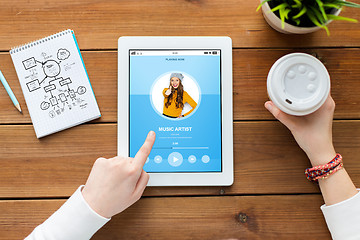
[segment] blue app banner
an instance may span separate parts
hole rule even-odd
[[[148,132],[152,129],[156,134],[156,140],[148,159],[144,166],[144,170],[148,172],[222,172],[221,151],[221,90],[220,55],[182,55],[180,50],[178,56],[145,55],[130,55],[130,66],[129,133],[129,155],[133,158],[143,143]],[[162,115],[165,108],[164,96],[161,91],[169,87],[171,73],[182,73],[187,84],[184,90],[197,104],[192,113],[182,118],[172,118]],[[152,95],[157,93],[156,98]],[[190,105],[186,107],[191,109]]]

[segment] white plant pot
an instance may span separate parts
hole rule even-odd
[[[273,12],[271,12],[271,9],[268,3],[269,2],[267,2],[262,5],[262,9],[263,15],[268,24],[274,29],[282,33],[289,34],[304,34],[314,32],[323,28],[321,28],[317,26],[313,27],[300,27],[289,24],[285,22],[284,24],[284,28],[282,28],[282,23],[280,18]],[[338,15],[341,11],[341,8],[334,13],[334,15]],[[327,25],[333,20],[329,20],[326,24]],[[261,3],[264,0],[260,0]]]

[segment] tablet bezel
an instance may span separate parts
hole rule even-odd
[[[176,172],[170,173],[149,173],[150,179],[147,186],[228,186],[233,184],[233,130],[232,85],[232,41],[230,37],[120,37],[118,40],[118,155],[123,156],[129,156],[129,58],[129,50],[132,49],[192,49],[221,49],[221,83],[222,139],[222,172],[210,172],[180,173]],[[146,136],[138,136],[144,138]]]

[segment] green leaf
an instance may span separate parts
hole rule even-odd
[[[298,19],[291,19],[298,25],[300,25],[300,20]]]
[[[325,21],[326,23],[328,21],[327,16],[324,9],[322,1],[318,0],[316,0],[317,3],[319,7],[319,9],[321,13],[322,14]]]
[[[293,8],[301,8],[302,6],[302,2],[299,0],[292,0],[296,3],[295,4],[290,6]]]
[[[279,10],[280,20],[281,18],[282,29],[286,28],[285,27],[285,15],[283,11],[284,11],[284,8],[280,8]]]
[[[342,7],[340,6],[335,4],[329,3],[324,3],[323,6],[325,8],[332,8],[339,9]]]
[[[273,12],[277,11],[281,9],[284,9],[289,6],[287,3],[283,3],[271,9],[271,12]]]
[[[352,7],[356,8],[360,8],[360,4],[353,3],[348,1],[339,0],[335,0],[334,2],[333,0],[333,4],[336,4],[340,6]]]
[[[320,24],[319,22],[315,16],[315,14],[310,10],[309,9],[306,13],[310,20],[317,26],[322,28],[326,31],[328,36],[330,36],[330,33],[328,29],[325,25]]]
[[[344,17],[340,16],[332,15],[333,14],[329,14],[327,15],[329,19],[334,20],[341,20],[350,22],[357,23],[358,21],[358,20],[351,18]]]
[[[304,6],[298,14],[292,17],[292,18],[294,21],[299,18],[306,13],[307,9],[305,6]]]
[[[288,19],[288,15],[291,10],[292,9],[285,9],[284,8],[283,13],[285,17],[285,19]]]
[[[316,17],[319,22],[323,25],[325,25],[326,21],[327,22],[324,18],[322,14],[321,14],[319,10],[311,6],[308,7],[312,10],[312,11],[314,15],[314,17]]]
[[[302,2],[299,0],[293,0],[300,8],[302,6]]]
[[[263,4],[264,4],[269,1],[271,0],[265,0],[261,2],[257,8],[256,11],[259,11]]]

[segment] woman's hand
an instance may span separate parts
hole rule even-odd
[[[110,159],[100,158],[96,160],[87,181],[85,186],[82,191],[83,197],[93,210],[104,217],[109,218],[121,212],[139,200],[149,180],[149,176],[143,169],[143,167],[147,158],[150,153],[155,140],[155,133],[150,131],[143,145],[134,158],[118,156]]]
[[[335,108],[335,103],[330,94],[324,104],[314,113],[304,116],[295,116],[289,115],[283,112],[270,101],[266,102],[265,106],[273,115],[276,118],[286,126],[290,130],[298,144],[305,152],[309,158],[313,166],[327,163],[335,157],[336,153],[333,146],[332,139],[332,127],[333,115]]]
[[[334,158],[336,154],[332,142],[332,127],[333,115],[335,108],[335,103],[329,94],[324,104],[314,113],[304,116],[299,117],[286,114],[279,109],[270,101],[265,103],[265,107],[280,121],[291,131],[295,139],[299,145],[307,154],[313,166],[326,164]],[[319,185],[326,205],[329,206],[343,201],[357,194],[357,191],[344,167],[328,178],[324,179],[319,179]]]
[[[167,89],[165,93],[168,97],[170,95],[172,90],[172,87],[171,84],[168,90]]]

